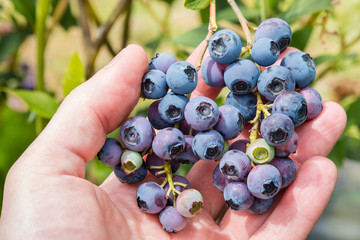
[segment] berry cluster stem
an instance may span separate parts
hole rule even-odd
[[[267,105],[263,104],[260,93],[258,92],[256,92],[257,96],[257,105],[256,115],[254,119],[250,121],[251,125],[252,123],[253,125],[250,131],[250,135],[249,138],[250,142],[252,142],[257,139],[258,135],[259,124],[260,118],[261,113],[263,113],[265,118],[269,117],[271,115],[268,110],[268,109],[272,107],[272,103],[271,105]]]
[[[173,180],[173,176],[171,166],[170,160],[169,162],[167,162],[163,165],[165,174],[166,174],[166,178],[164,182],[166,181],[169,185],[169,188],[166,194],[166,198],[168,199],[170,195],[170,193],[172,193],[173,199],[174,208],[176,205],[176,199],[175,195],[181,193],[176,189],[175,188],[175,184]]]
[[[205,43],[202,47],[200,51],[199,55],[197,59],[195,67],[197,71],[199,70],[202,63],[202,60],[204,56],[209,43],[209,41],[212,35],[216,32],[218,27],[216,21],[216,0],[211,0],[210,5],[210,13],[209,22],[208,33],[204,41],[205,41]]]
[[[252,35],[251,35],[249,27],[249,23],[248,22],[243,15],[240,9],[235,2],[235,0],[227,0],[232,9],[237,17],[241,25],[245,35],[247,41],[247,45],[252,45],[253,43]]]

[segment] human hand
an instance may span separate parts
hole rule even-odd
[[[138,184],[134,185],[121,184],[112,172],[101,186],[97,186],[84,179],[86,162],[91,161],[105,142],[106,134],[116,129],[126,118],[136,104],[140,94],[141,79],[148,66],[146,54],[139,46],[131,45],[124,50],[109,64],[88,81],[77,88],[66,98],[46,128],[12,167],[6,179],[0,231],[1,239],[143,239],[221,239],[273,238],[280,239],[284,238],[303,239],[309,233],[327,204],[336,183],[336,169],[333,163],[325,157],[329,152],[344,128],[346,117],[341,107],[335,103],[325,101],[323,111],[316,119],[306,123],[297,130],[300,140],[297,153],[292,158],[296,163],[298,171],[296,180],[292,183],[271,209],[262,215],[251,215],[244,211],[228,211],[218,226],[215,221],[224,205],[223,195],[212,185],[212,171],[217,163],[211,162],[199,161],[190,172],[188,177],[193,187],[201,192],[204,198],[204,208],[201,214],[190,220],[188,226],[182,231],[174,235],[162,230],[157,215],[143,214],[137,206],[135,197]],[[201,80],[195,94],[215,97],[218,92],[205,86]],[[197,55],[196,51],[188,61],[193,61]]]

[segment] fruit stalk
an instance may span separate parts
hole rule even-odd
[[[209,43],[209,41],[212,35],[216,32],[218,27],[216,21],[216,0],[211,0],[210,5],[210,12],[209,23],[208,32],[206,37],[204,41],[205,41],[205,43],[202,47],[198,57],[196,63],[195,67],[197,71],[199,70],[205,53]]]
[[[229,5],[230,5],[238,19],[241,25],[245,35],[247,41],[247,45],[251,45],[253,42],[253,41],[249,28],[247,20],[245,18],[242,13],[240,9],[237,5],[234,0],[228,0]]]
[[[255,118],[249,123],[253,124],[253,125],[250,131],[250,134],[249,138],[250,142],[252,142],[257,139],[258,134],[259,122],[260,118],[260,114],[263,113],[265,118],[271,115],[267,109],[271,107],[273,105],[267,105],[263,104],[260,93],[258,92],[256,92],[257,96],[257,107],[256,114]]]

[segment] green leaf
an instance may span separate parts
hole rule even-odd
[[[343,164],[346,156],[346,152],[343,139],[342,138],[337,141],[337,142],[328,156],[328,158],[332,160],[335,164],[337,167],[341,167]]]
[[[45,92],[40,91],[18,90],[14,90],[7,88],[3,88],[3,91],[9,94],[12,94],[19,97],[20,98],[27,104],[30,110],[39,116],[44,118],[49,119],[54,115],[59,105],[52,96]]]
[[[184,33],[177,37],[171,40],[172,43],[179,44],[186,46],[194,47],[198,46],[205,37],[207,33],[208,29],[208,25],[202,25],[202,26]]]
[[[68,95],[73,89],[84,82],[86,77],[85,74],[85,70],[83,65],[77,53],[75,53],[72,57],[64,74],[62,81],[62,86],[64,97]]]
[[[293,33],[292,36],[291,46],[297,48],[303,52],[307,44],[313,29],[313,26],[309,26],[298,30]]]
[[[318,65],[324,63],[330,63],[332,64],[338,62],[344,62],[345,60],[349,60],[353,61],[357,59],[357,54],[353,53],[345,55],[322,55],[315,58],[314,59],[316,65]]]
[[[298,1],[294,0],[293,3],[289,8],[281,17],[283,19],[289,23],[289,24],[293,22],[297,19],[306,15],[318,12],[323,10],[332,9],[333,7],[331,3],[331,0],[301,0]]]
[[[346,152],[346,156],[347,158],[355,160],[360,161],[360,156],[359,152],[360,146],[360,140],[357,138],[352,137],[348,136],[345,136],[344,139],[344,143]]]
[[[29,31],[25,29],[19,29],[11,33],[0,37],[0,61],[6,60],[8,58],[14,55],[18,50],[23,41],[24,41],[29,34]]]
[[[211,0],[185,0],[184,6],[189,9],[194,10],[199,10],[204,9],[209,6]]]

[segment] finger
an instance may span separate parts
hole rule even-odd
[[[130,45],[115,57],[110,64],[106,66],[88,81],[78,87],[67,96],[48,125],[23,156],[22,159],[30,159],[30,165],[38,167],[40,169],[45,169],[47,173],[58,173],[79,176],[83,177],[85,172],[85,163],[93,158],[103,145],[107,134],[117,128],[120,124],[128,115],[136,104],[140,95],[140,90],[141,80],[148,67],[147,58],[144,51],[141,47],[134,45]]]
[[[204,96],[208,97],[212,99],[215,99],[219,93],[220,93],[221,89],[213,88],[207,85],[204,81],[201,75],[201,67],[198,73],[198,81],[197,85],[195,89],[191,94],[191,99],[196,97],[199,96]],[[189,62],[195,65],[202,49],[206,43],[203,41],[192,53],[187,60]],[[208,57],[210,56],[209,51],[208,53],[207,49],[202,60],[202,62]]]
[[[326,206],[330,198],[335,186],[337,175],[337,170],[335,166],[329,159],[322,157],[314,157],[306,162],[298,171],[296,179],[286,190],[281,198],[280,202],[271,210],[262,215],[253,215],[243,211],[236,212],[234,211],[228,211],[221,222],[220,227],[229,232],[230,235],[238,236],[238,239],[248,239],[254,234],[254,239],[286,239],[289,235],[293,239],[305,239]]]
[[[336,166],[329,159],[322,157],[315,157],[308,160],[299,170],[297,178],[284,194],[280,202],[266,221],[254,234],[255,239],[264,239],[270,236],[275,239],[284,239],[290,236],[294,239],[305,239],[312,229],[329,201],[336,184],[337,174]]]
[[[310,121],[305,122],[304,124],[295,129],[299,137],[299,141],[298,148],[296,154],[291,155],[291,158],[299,163],[302,163],[311,157],[316,156],[327,156],[335,144],[342,133],[345,127],[346,123],[346,114],[343,108],[338,104],[334,102],[326,101],[323,104],[323,109],[318,117]]]

